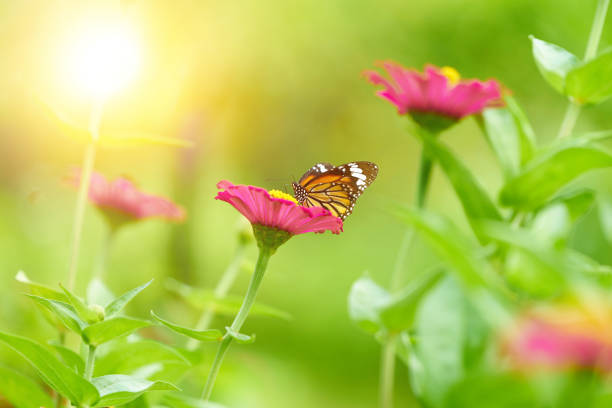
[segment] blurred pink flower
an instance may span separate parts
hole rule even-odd
[[[216,185],[221,190],[215,198],[229,203],[251,222],[258,244],[268,246],[274,249],[287,240],[292,236],[312,232],[320,233],[330,231],[335,234],[339,234],[342,230],[343,223],[340,219],[334,216],[326,209],[319,207],[306,208],[298,205],[290,195],[276,191],[269,192],[262,188],[245,185],[234,185],[227,181],[221,181]]]
[[[418,119],[423,119],[422,115],[434,114],[450,120],[447,126],[466,116],[479,113],[488,106],[501,104],[501,87],[497,81],[491,80],[484,82],[477,80],[461,80],[457,71],[449,67],[440,68],[430,65],[426,66],[424,73],[411,69],[407,69],[394,62],[384,62],[383,66],[391,78],[387,79],[375,71],[366,71],[365,74],[372,84],[385,86],[377,94],[383,98],[388,100],[397,107],[400,114],[409,114],[420,124]]]
[[[531,314],[519,319],[518,323],[504,341],[504,350],[518,367],[543,367],[563,369],[568,368],[586,368],[612,372],[612,321],[608,315],[594,315],[588,311],[565,307],[540,313]]]
[[[113,225],[117,225],[127,221],[149,218],[160,218],[172,221],[182,221],[185,217],[184,209],[165,198],[147,194],[138,190],[131,181],[124,178],[118,178],[112,181],[107,180],[101,173],[93,172],[91,177],[88,196],[90,201],[100,209],[108,218]],[[80,173],[77,172],[72,181],[74,185],[78,186],[80,181]]]

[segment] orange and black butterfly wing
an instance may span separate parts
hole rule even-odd
[[[370,162],[353,162],[335,167],[328,163],[318,163],[301,177],[299,183],[294,183],[293,186],[296,198],[300,204],[309,207],[317,206],[328,209],[332,214],[344,220],[352,212],[356,200],[361,194],[373,181],[376,177],[378,172],[378,166]]]

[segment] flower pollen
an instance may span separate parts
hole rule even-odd
[[[292,196],[291,195],[286,193],[279,190],[274,189],[268,191],[269,195],[272,197],[294,202],[296,204],[298,204],[297,200]]]
[[[455,85],[459,83],[461,77],[459,73],[455,68],[449,66],[445,66],[440,69],[440,73],[446,77],[451,85]]]

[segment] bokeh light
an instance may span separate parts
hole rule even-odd
[[[69,47],[66,61],[68,65],[66,70],[72,82],[90,96],[97,98],[105,98],[123,87],[134,78],[141,64],[141,47],[140,42],[133,28],[123,20],[110,22],[106,21],[90,23],[77,33],[74,39],[74,43]]]

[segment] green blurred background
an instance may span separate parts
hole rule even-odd
[[[21,268],[34,280],[51,284],[66,281],[75,193],[61,181],[79,163],[87,139],[80,132],[68,129],[53,113],[60,113],[78,127],[87,122],[88,101],[56,79],[59,49],[79,21],[92,15],[121,12],[134,24],[143,42],[143,66],[136,80],[106,103],[101,133],[148,133],[194,140],[195,149],[145,145],[105,146],[99,152],[95,168],[111,177],[127,175],[146,191],[169,196],[188,210],[188,223],[178,226],[150,220],[121,230],[109,261],[109,287],[119,293],[155,277],[155,282],[132,303],[130,313],[145,318],[151,308],[181,324],[193,327],[198,315],[163,288],[167,276],[201,287],[213,287],[235,251],[238,213],[225,203],[213,200],[219,180],[283,189],[316,162],[375,161],[381,168],[378,179],[362,197],[340,236],[311,234],[294,238],[273,257],[258,299],[292,314],[292,322],[260,317],[249,318],[244,331],[258,333],[255,345],[234,347],[224,365],[213,398],[232,407],[371,407],[376,405],[379,346],[349,321],[345,302],[351,283],[366,272],[381,284],[387,284],[404,230],[384,211],[388,203],[412,201],[419,146],[391,105],[378,98],[360,73],[386,58],[420,68],[426,63],[454,66],[465,77],[498,78],[524,106],[541,142],[553,138],[566,105],[540,78],[530,55],[529,33],[582,55],[596,1],[511,0],[335,1],[151,1],[0,1],[0,237],[0,329],[46,341],[53,333],[13,279]],[[475,123],[468,119],[445,134],[444,138],[461,156],[493,195],[497,194],[501,175]],[[82,294],[106,229],[98,212],[87,209],[77,288]],[[461,209],[443,175],[435,172],[429,204],[463,224]],[[610,103],[585,110],[578,124],[581,130],[610,127]],[[431,261],[426,249],[418,242],[407,261],[406,281]],[[412,402],[405,367],[399,366],[396,399],[407,407]],[[25,362],[5,347],[0,347],[0,361],[31,373]],[[181,340],[162,330],[146,333],[174,345]],[[242,295],[249,277],[245,272],[232,292]],[[610,44],[611,25],[606,26],[601,49]],[[197,395],[196,377],[184,386]],[[220,317],[214,324],[222,328],[232,317]],[[215,346],[206,346],[209,361]]]

